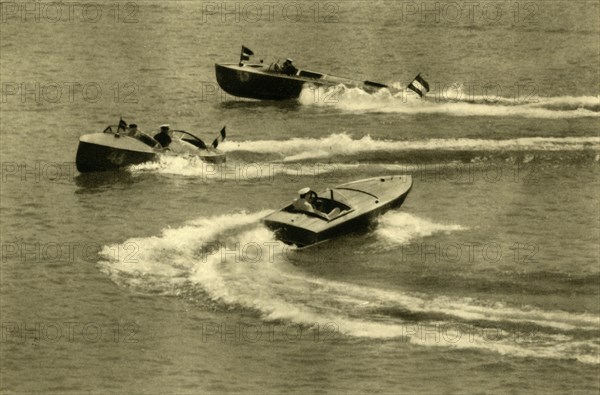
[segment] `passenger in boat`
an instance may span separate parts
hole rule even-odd
[[[154,139],[160,143],[160,144],[163,148],[167,148],[170,144],[172,141],[170,134],[170,128],[168,124],[165,124],[160,126],[160,132],[154,136]]]
[[[159,143],[154,139],[150,136],[143,132],[138,129],[136,124],[130,124],[128,127],[127,134],[128,136],[136,139],[140,141],[153,148],[158,147]]]
[[[129,137],[138,138],[140,133],[137,128],[137,125],[135,124],[129,124],[127,134]]]

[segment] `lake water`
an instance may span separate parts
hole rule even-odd
[[[589,1],[473,2],[167,2],[143,1],[126,3],[69,3],[61,8],[43,3],[2,3],[1,50],[2,107],[0,120],[2,151],[1,390],[6,393],[38,392],[153,393],[244,392],[349,393],[597,393],[599,389],[599,312],[600,73],[598,2]],[[393,174],[412,174],[414,186],[402,208],[382,215],[375,227],[301,252],[280,244],[259,219],[290,201],[300,187],[322,188],[358,179]],[[227,124],[227,165],[217,168],[189,158],[168,158],[115,172],[81,175],[73,167],[79,137],[117,123],[120,116],[152,133],[163,122],[210,140]],[[421,72],[433,89],[424,100],[406,92],[369,94],[357,89],[305,89],[298,101],[278,103],[244,100],[224,94],[215,82],[214,62],[237,62],[241,43],[267,62],[276,57],[291,57],[298,67],[403,87]]]

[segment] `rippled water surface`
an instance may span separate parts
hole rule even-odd
[[[564,393],[597,393],[599,389],[599,157],[599,27],[597,2],[494,2],[502,14],[494,21],[478,12],[451,22],[449,14],[421,19],[419,2],[345,2],[297,3],[298,18],[283,13],[284,2],[273,7],[273,16],[251,14],[256,2],[143,2],[99,5],[101,16],[53,22],[6,8],[1,26],[2,252],[2,329],[0,386],[3,392],[189,393],[207,392]],[[393,174],[412,174],[414,186],[403,206],[380,217],[372,228],[300,252],[276,241],[259,219],[288,202],[302,185],[318,189],[358,179]],[[166,122],[210,140],[227,124],[226,165],[215,167],[187,157],[168,157],[115,172],[80,175],[73,166],[79,137],[116,123],[120,116],[149,132]],[[277,56],[291,56],[299,67],[404,87],[418,72],[427,77],[433,89],[424,101],[397,88],[370,94],[358,89],[306,87],[298,101],[279,103],[236,99],[219,91],[214,75],[215,62],[237,62],[241,43],[266,61]]]

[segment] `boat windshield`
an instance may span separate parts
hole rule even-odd
[[[348,207],[350,210],[350,206],[346,203],[350,201],[349,200],[339,189],[329,189],[329,187],[325,193],[329,195],[328,198],[333,201],[336,201],[338,205]]]
[[[269,64],[268,71],[279,72],[280,72],[282,67],[279,59]]]

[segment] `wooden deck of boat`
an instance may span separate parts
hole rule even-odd
[[[412,177],[407,175],[394,175],[360,180],[340,185],[319,193],[319,197],[330,198],[333,190],[333,199],[351,207],[351,211],[344,211],[338,216],[330,220],[300,212],[276,211],[268,216],[263,220],[285,224],[319,233],[366,214],[372,211],[378,211],[379,207],[384,207],[408,192],[412,185]]]
[[[99,145],[122,150],[147,153],[154,153],[154,150],[142,142],[134,138],[125,135],[121,135],[110,133],[92,133],[80,137],[80,142]]]
[[[345,195],[351,199],[350,206],[355,207],[363,207],[374,203],[385,203],[395,198],[400,195],[412,185],[412,180],[411,176],[405,175],[396,175],[392,176],[377,177],[361,180],[339,185],[333,188],[334,192],[334,198],[337,190],[341,195]],[[344,200],[335,198],[338,200],[344,202]]]

